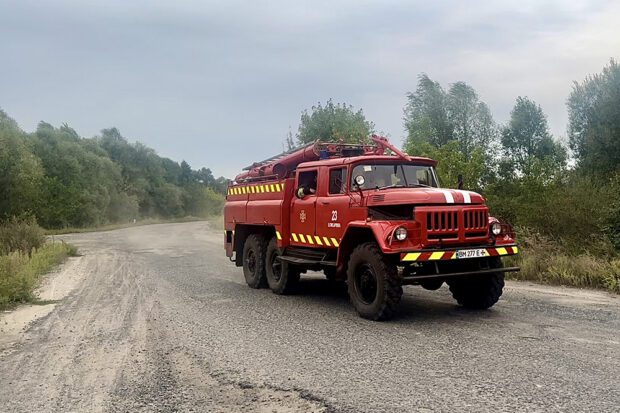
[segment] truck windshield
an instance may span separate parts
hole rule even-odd
[[[405,164],[362,164],[355,166],[351,175],[351,187],[355,187],[355,178],[360,175],[364,177],[364,184],[360,186],[363,189],[378,189],[396,187],[437,187],[437,184],[432,166],[423,165]]]

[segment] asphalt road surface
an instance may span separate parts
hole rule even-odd
[[[209,229],[206,223],[182,223],[138,227],[108,232],[69,235],[63,237],[78,246],[83,256],[70,259],[59,272],[53,273],[43,287],[43,295],[59,301],[45,306],[28,306],[0,317],[0,410],[14,412],[74,411],[79,412],[112,411],[320,412],[483,411],[545,411],[586,412],[620,411],[620,299],[606,293],[509,282],[499,303],[491,311],[468,311],[457,307],[445,286],[434,292],[407,286],[397,319],[381,323],[360,319],[349,304],[345,290],[316,274],[302,283],[302,291],[296,296],[276,296],[267,289],[254,291],[246,286],[241,272],[224,255],[221,232]],[[25,312],[39,315],[19,332],[14,329],[15,319]]]

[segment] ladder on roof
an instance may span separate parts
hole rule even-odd
[[[283,152],[277,155],[271,157],[259,162],[256,162],[249,166],[242,169],[248,171],[254,168],[266,165],[273,162],[280,160],[285,157],[296,152],[310,147],[316,144],[316,141],[308,144],[290,149],[290,150]]]

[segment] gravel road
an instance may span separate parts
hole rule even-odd
[[[399,315],[394,321],[379,323],[359,319],[349,304],[345,290],[317,275],[304,281],[301,293],[295,296],[276,296],[268,290],[252,290],[245,285],[241,271],[225,258],[221,232],[211,230],[205,222],[145,226],[107,232],[69,235],[62,237],[78,246],[83,256],[71,259],[44,283],[41,295],[59,300],[45,306],[25,306],[10,314],[0,315],[0,411],[38,412],[57,411],[94,412],[156,411],[277,412],[526,411],[620,411],[620,298],[604,293],[509,282],[499,303],[490,311],[476,312],[457,308],[445,286],[434,292],[407,286]],[[25,317],[34,319],[22,329],[16,327]]]

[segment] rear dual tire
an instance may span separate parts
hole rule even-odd
[[[270,241],[266,253],[266,276],[267,282],[271,290],[276,294],[283,295],[293,293],[298,287],[300,276],[300,270],[286,261],[280,261],[277,257],[281,255],[281,251],[278,247],[276,238],[274,236]]]
[[[263,236],[256,234],[250,234],[247,238],[244,244],[243,253],[243,271],[246,282],[249,287],[256,289],[264,287],[267,285],[265,266],[266,247],[267,247],[265,239]]]

